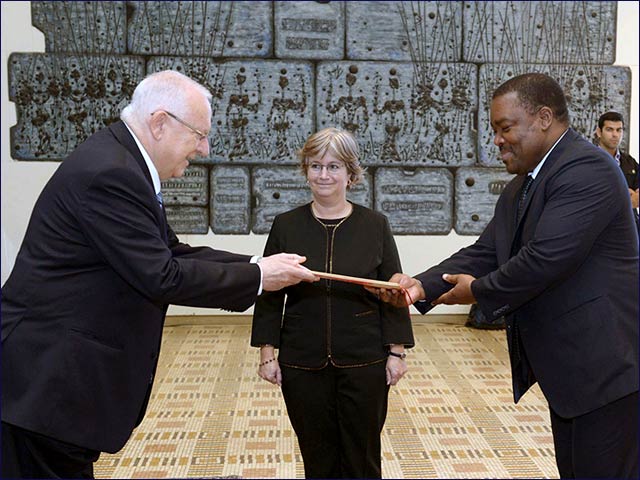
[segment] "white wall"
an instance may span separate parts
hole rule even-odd
[[[39,193],[59,164],[51,162],[18,162],[10,158],[9,128],[17,122],[14,105],[8,98],[7,63],[9,54],[13,52],[44,52],[44,35],[31,25],[30,12],[30,1],[8,2],[3,1],[1,7],[2,32],[1,89],[1,170],[2,284],[6,280],[25,232],[30,214]],[[630,136],[630,153],[638,159],[638,78],[639,74],[638,59],[638,40],[639,2],[618,2],[617,50],[616,65],[626,65],[632,68],[632,94],[631,121],[627,131]],[[415,274],[440,261],[461,248],[475,241],[476,237],[462,236],[452,233],[446,236],[397,236],[396,240],[405,272]],[[261,254],[267,235],[216,236],[210,232],[208,235],[182,235],[182,240],[193,245],[210,245],[216,248],[249,254]],[[171,307],[169,314],[204,314],[227,313],[214,310],[177,307]],[[431,313],[463,313],[468,311],[468,306],[438,306]]]
[[[639,158],[639,133],[640,128],[639,93],[639,78],[640,71],[639,64],[640,60],[638,31],[640,6],[640,2],[636,1],[623,1],[618,3],[616,58],[614,65],[623,65],[631,67],[632,87],[630,117],[630,124],[627,128],[625,134],[628,135],[629,142],[629,152],[635,159]]]

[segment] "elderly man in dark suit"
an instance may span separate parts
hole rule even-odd
[[[115,452],[121,449],[143,417],[150,394],[159,353],[163,325],[168,304],[243,310],[253,304],[261,290],[276,290],[303,280],[312,282],[316,277],[299,264],[306,259],[286,253],[262,259],[201,247],[180,243],[167,222],[160,194],[161,180],[182,176],[191,159],[209,154],[208,133],[211,127],[211,94],[202,86],[178,72],[166,71],[150,75],[136,87],[131,104],[122,111],[121,120],[91,136],[61,164],[42,192],[36,204],[14,268],[2,291],[2,478],[72,478],[93,476],[93,463],[102,451]]]
[[[491,124],[495,133],[494,142],[509,173],[517,174],[498,199],[493,218],[475,243],[414,278],[396,273],[391,279],[407,287],[423,314],[435,304],[477,304],[490,319],[505,315],[515,402],[537,381],[549,403],[557,464],[561,478],[638,478],[638,239],[626,184],[613,158],[569,128],[567,104],[560,85],[547,75],[532,73],[511,78],[494,92],[491,104]],[[380,294],[387,301],[402,303],[404,297],[383,290]]]

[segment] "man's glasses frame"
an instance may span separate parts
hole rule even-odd
[[[193,132],[197,137],[198,143],[204,139],[208,138],[208,134],[204,134],[203,132],[189,124],[189,123],[183,120],[176,115],[166,110],[160,110]],[[153,115],[158,112],[154,112],[150,114]]]

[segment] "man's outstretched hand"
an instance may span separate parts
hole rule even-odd
[[[281,253],[262,258],[259,262],[259,265],[262,271],[262,286],[264,291],[276,291],[288,286],[296,284],[302,281],[313,282],[320,280],[313,273],[301,264],[306,261],[306,257],[295,254],[284,253]]]
[[[449,283],[454,284],[453,288],[432,302],[433,305],[445,304],[449,305],[468,304],[477,303],[471,289],[471,283],[476,279],[472,275],[466,274],[443,274],[442,278]]]

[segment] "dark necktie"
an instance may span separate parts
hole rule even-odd
[[[159,192],[155,194],[160,207],[162,214],[163,223],[162,228],[161,226],[162,230],[163,239],[167,242],[168,235],[167,228],[168,224],[167,222],[166,211],[163,204],[163,197],[162,192]]]
[[[521,190],[517,208],[517,212],[516,223],[519,222],[522,216],[527,195],[529,191],[534,180],[533,176],[528,175],[524,182]]]

